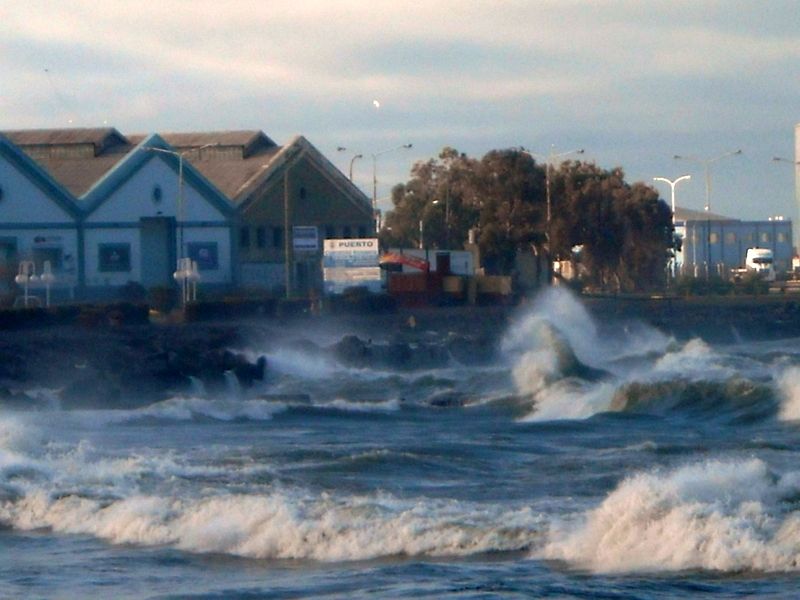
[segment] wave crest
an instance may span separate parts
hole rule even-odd
[[[753,459],[745,461],[710,461],[682,467],[667,473],[652,472],[636,475],[625,480],[595,509],[588,512],[579,523],[564,523],[551,529],[549,541],[540,553],[542,557],[563,560],[597,572],[672,571],[698,568],[728,572],[749,571],[773,572],[799,570],[798,555],[800,551],[800,519],[795,512],[800,480],[796,472],[778,478],[761,460]]]

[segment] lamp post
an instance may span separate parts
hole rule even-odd
[[[710,230],[711,192],[711,179],[710,166],[714,163],[722,159],[732,156],[742,154],[742,149],[737,150],[724,153],[715,157],[703,159],[692,156],[680,155],[674,155],[674,159],[679,160],[685,160],[703,165],[705,177],[705,195],[706,201],[704,209],[707,214],[706,247],[706,279],[708,279],[710,274],[711,256]]]
[[[776,162],[781,162],[794,165],[795,169],[795,202],[797,207],[800,207],[800,161],[790,159],[776,156],[772,160]],[[793,228],[794,232],[793,237],[793,246],[800,244],[800,220],[793,220]],[[797,255],[796,250],[793,254]]]
[[[556,159],[575,154],[582,154],[586,151],[582,148],[564,152],[556,153],[552,145],[547,156],[540,155],[527,150],[521,146],[520,151],[530,156],[536,160],[545,161],[546,213],[545,236],[547,247],[548,270],[547,279],[550,284],[552,271],[551,236],[552,200],[551,199],[551,169],[553,164]]]
[[[176,263],[176,269],[173,274],[173,278],[181,283],[182,297],[182,304],[185,305],[188,298],[187,293],[187,282],[191,273],[191,269],[187,268],[184,259],[184,242],[183,238],[184,220],[184,157],[193,152],[197,152],[210,147],[215,147],[219,145],[218,143],[209,143],[197,147],[189,148],[181,152],[157,147],[145,146],[145,150],[171,155],[177,158],[178,162],[178,188],[176,217],[178,228],[178,239],[177,243],[178,249],[178,255]]]
[[[413,145],[412,143],[408,143],[376,152],[372,154],[373,170],[373,184],[372,205],[376,226],[376,231],[378,226],[377,217],[378,213],[377,202],[377,158],[382,155],[390,152],[402,149],[410,149]]]
[[[184,157],[193,152],[197,152],[210,147],[215,147],[219,145],[218,143],[211,143],[200,146],[187,149],[181,152],[157,147],[146,146],[145,150],[173,155],[178,159],[178,184],[177,207],[178,235],[179,235],[178,244],[178,259],[183,257],[183,231],[184,191]]]
[[[352,183],[353,179],[353,165],[356,159],[363,159],[363,154],[359,153],[355,153],[352,157],[349,164],[349,179]],[[336,151],[343,152],[349,150],[345,147],[339,146]]]
[[[665,182],[670,185],[671,193],[671,201],[672,221],[673,229],[674,231],[676,206],[675,199],[675,188],[678,183],[682,181],[691,179],[691,175],[685,175],[672,180],[662,177],[654,177],[652,180]],[[671,268],[672,278],[675,279],[675,257],[673,256],[671,260]]]

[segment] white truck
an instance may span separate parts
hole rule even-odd
[[[773,262],[773,252],[769,249],[755,247],[747,249],[745,263],[745,268],[747,272],[756,272],[763,280],[772,282],[776,280],[776,275]]]

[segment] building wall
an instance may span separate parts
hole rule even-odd
[[[11,291],[19,260],[33,260],[36,266],[36,275],[41,274],[45,261],[50,261],[53,274],[57,277],[52,288],[66,291],[72,296],[78,283],[79,256],[78,229],[76,219],[28,176],[0,155],[0,188],[2,192],[0,199],[0,294]]]
[[[290,166],[288,180],[288,192],[290,207],[290,228],[297,226],[317,227],[318,242],[316,251],[294,252],[292,258],[293,280],[298,292],[303,292],[310,288],[322,288],[321,254],[323,239],[372,237],[374,233],[374,222],[369,204],[357,205],[331,181],[307,157]],[[284,220],[285,180],[282,174],[269,182],[241,211],[237,236],[242,285],[270,289],[285,284],[285,224]]]
[[[3,191],[2,198],[0,202],[0,222],[12,224],[31,224],[35,223],[58,224],[68,223],[75,228],[74,218],[28,177],[18,169],[0,156],[0,187]]]
[[[179,210],[186,221],[225,221],[225,216],[208,202],[197,190],[184,179],[182,211],[178,204],[178,175],[162,158],[155,156],[116,190],[111,198],[107,199],[87,216],[87,221],[93,223],[111,222],[116,223],[126,223],[137,222],[142,217],[178,217]],[[160,194],[155,193],[158,187]]]
[[[754,247],[768,248],[774,252],[776,272],[784,272],[790,270],[793,253],[792,221],[717,221],[691,220],[676,223],[676,230],[683,239],[683,248],[678,257],[678,272],[687,275],[705,276],[707,264],[712,272],[727,278],[730,269],[743,267],[747,249]]]
[[[143,241],[144,219],[162,220],[168,231],[171,248],[165,248],[158,258],[169,262],[159,285],[172,285],[176,257],[197,257],[201,276],[200,285],[231,285],[234,280],[232,249],[232,226],[227,216],[209,202],[190,182],[184,179],[182,207],[178,202],[178,175],[161,157],[154,157],[136,172],[86,217],[85,251],[86,261],[86,284],[93,293],[99,293],[101,287],[119,287],[132,280],[150,286],[155,282],[145,280],[143,261],[147,260]],[[123,256],[122,262],[114,264],[107,259],[113,251]]]

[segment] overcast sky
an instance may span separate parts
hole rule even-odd
[[[543,155],[585,148],[584,158],[604,168],[623,167],[630,182],[691,174],[694,179],[677,187],[678,205],[701,210],[705,202],[704,168],[701,163],[673,160],[675,153],[706,161],[741,148],[743,153],[711,164],[711,212],[756,220],[780,214],[798,221],[792,164],[772,162],[773,155],[794,159],[794,125],[800,121],[800,6],[796,0],[617,0],[454,0],[140,0],[133,2],[110,0],[0,0],[0,129],[115,126],[123,133],[261,129],[280,144],[302,133],[346,173],[354,153],[365,155],[354,163],[354,180],[368,195],[372,195],[372,154],[410,142],[413,149],[388,152],[377,159],[378,197],[387,197],[392,184],[407,179],[412,163],[435,156],[446,145],[476,158],[493,149],[523,146]],[[660,186],[660,194],[669,202],[669,186]]]

